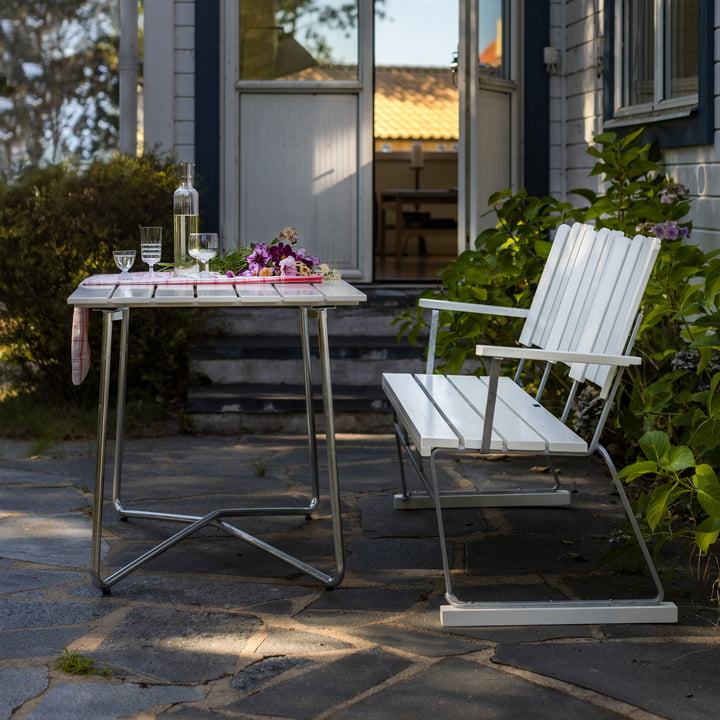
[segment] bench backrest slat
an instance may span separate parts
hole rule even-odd
[[[521,344],[548,349],[616,354],[624,353],[642,297],[660,247],[659,239],[639,235],[631,240],[618,231],[596,230],[591,226],[577,223],[571,227],[564,225],[559,227],[520,338]],[[571,367],[570,377],[579,381],[589,380],[601,387],[601,395],[606,396],[614,375],[614,368],[610,366],[576,364]]]

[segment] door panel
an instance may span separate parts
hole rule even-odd
[[[221,147],[221,231],[225,248],[270,241],[286,226],[296,227],[303,247],[353,281],[372,280],[372,124],[373,0],[323,0],[322,7],[331,11],[318,15],[316,3],[277,3],[273,0],[222,0],[223,69]]]
[[[476,187],[474,192],[475,218],[473,229],[474,236],[487,227],[493,227],[496,221],[494,214],[486,215],[489,208],[487,201],[491,194],[510,186],[512,181],[510,151],[512,140],[511,124],[512,120],[511,105],[512,97],[509,93],[482,89],[478,90],[477,103],[478,111],[475,118],[478,150],[477,155],[478,169]]]
[[[358,267],[358,160],[357,95],[320,95],[283,93],[278,95],[248,94],[242,96],[240,106],[240,244],[269,241],[288,225],[296,227],[302,247],[340,271]]]
[[[518,40],[521,23],[520,6],[517,0],[460,0],[460,45],[458,69],[459,75],[461,132],[459,163],[459,179],[460,195],[458,252],[474,247],[475,238],[485,228],[494,226],[496,219],[493,213],[488,214],[488,195],[509,187],[516,191],[519,186],[519,158],[520,144],[517,82],[519,63]]]

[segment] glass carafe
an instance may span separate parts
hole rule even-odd
[[[174,226],[174,269],[176,274],[186,274],[196,272],[198,268],[195,261],[188,253],[188,240],[191,233],[197,233],[199,228],[199,198],[197,190],[193,187],[194,163],[185,162],[180,164],[181,176],[181,184],[174,193],[173,200]]]

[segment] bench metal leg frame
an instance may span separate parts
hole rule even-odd
[[[664,593],[660,579],[624,489],[609,455],[603,446],[598,446],[597,450],[605,462],[610,473],[656,589],[656,596],[649,599],[608,600],[592,601],[474,602],[462,601],[454,595],[443,517],[443,508],[478,506],[474,494],[470,494],[468,503],[462,502],[464,496],[450,496],[439,489],[436,460],[442,450],[433,450],[429,459],[430,477],[425,473],[421,457],[409,443],[403,428],[396,421],[395,426],[400,463],[403,492],[407,495],[402,459],[402,448],[406,450],[426,490],[425,496],[435,509],[436,514],[448,605],[441,606],[441,625],[446,626],[464,627],[589,624],[620,623],[676,623],[679,611],[674,603],[663,601]],[[489,504],[500,507],[504,504],[494,499]],[[508,505],[517,505],[512,496]],[[428,507],[427,503],[409,507]],[[408,507],[397,503],[396,507]]]
[[[443,508],[461,507],[558,506],[570,506],[570,492],[560,487],[559,478],[550,458],[544,458],[551,468],[553,476],[553,483],[546,486],[536,488],[479,490],[439,490],[439,502]],[[424,466],[422,457],[412,445],[403,427],[395,417],[394,424],[401,479],[401,492],[394,495],[394,509],[427,509],[435,506],[435,499],[428,489],[430,483]],[[423,483],[425,490],[408,490],[403,463],[403,450]]]
[[[159,511],[135,510],[124,507],[121,500],[123,450],[129,320],[129,308],[103,310],[103,330],[101,356],[101,378],[99,396],[96,471],[91,556],[91,575],[93,584],[107,592],[118,581],[203,527],[213,525],[266,552],[313,577],[329,588],[339,585],[344,576],[344,553],[335,438],[334,412],[331,382],[326,308],[303,308],[299,308],[305,389],[311,495],[307,505],[286,507],[240,507],[217,509],[204,516],[181,515]],[[314,418],[308,321],[310,315],[316,318],[323,397],[330,506],[332,524],[334,565],[330,574],[325,572],[244,531],[223,518],[257,515],[311,515],[319,505],[319,474],[317,456],[317,437]],[[117,396],[117,420],[113,474],[113,505],[121,517],[183,522],[185,527],[104,578],[101,567],[103,516],[113,328],[115,321],[120,321],[120,339]]]

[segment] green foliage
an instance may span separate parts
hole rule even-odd
[[[505,190],[491,195],[489,202],[495,209],[498,219],[497,227],[484,230],[476,240],[474,250],[465,251],[442,271],[439,287],[422,294],[426,297],[436,297],[455,301],[514,307],[528,307],[550,248],[550,231],[567,218],[572,206],[547,198],[530,197],[525,190],[515,194]],[[517,319],[474,314],[442,313],[437,344],[438,370],[455,374],[469,358],[474,357],[474,349],[479,337],[490,344],[506,344],[514,342],[521,321]],[[399,335],[407,334],[414,343],[428,324],[420,309],[402,313],[394,322],[399,325]]]
[[[720,483],[713,467],[706,463],[697,463],[694,455],[689,447],[672,445],[666,432],[650,431],[641,437],[639,443],[645,458],[624,468],[619,475],[628,482],[649,476],[654,479],[646,487],[637,504],[644,509],[645,534],[656,540],[659,546],[676,537],[690,539],[701,552],[707,553],[711,545],[717,541],[720,534]]]
[[[562,221],[571,219],[623,231],[626,235],[653,234],[662,239],[662,247],[643,300],[644,318],[633,350],[645,360],[641,366],[629,368],[606,428],[608,432],[621,431],[626,462],[631,463],[622,474],[637,490],[636,507],[643,516],[646,534],[661,547],[668,539],[683,537],[705,554],[717,540],[720,532],[720,491],[715,470],[720,466],[720,259],[718,252],[706,253],[686,240],[693,226],[684,220],[690,208],[687,189],[665,175],[658,148],[642,141],[642,129],[623,137],[608,132],[597,137],[587,153],[597,160],[590,174],[598,177],[603,191],[582,188],[571,191],[588,204],[576,208],[549,198],[531,198],[524,190],[513,195],[508,189],[489,198],[499,219],[494,229],[484,231],[476,241],[476,250],[465,252],[442,273],[439,287],[425,295],[470,302],[528,307],[547,255],[552,230]],[[516,321],[481,317],[450,318],[442,317],[438,343],[438,370],[458,373],[464,361],[473,356],[476,342],[507,344],[517,341]],[[401,333],[415,341],[426,325],[421,313],[406,313],[396,319]],[[552,397],[556,388],[549,386],[544,397]]]
[[[91,312],[90,343],[95,358],[86,381],[77,389],[71,383],[70,337],[72,310],[66,299],[82,279],[93,273],[117,273],[112,260],[112,248],[139,246],[139,225],[163,225],[163,252],[166,258],[172,256],[172,193],[178,181],[171,163],[149,156],[138,158],[119,157],[107,162],[96,161],[82,171],[64,165],[32,169],[13,183],[0,185],[0,361],[17,367],[17,385],[45,389],[48,393],[88,403],[97,398],[101,317]],[[188,380],[188,338],[198,325],[200,311],[171,310],[138,312],[131,315],[131,338],[128,363],[129,397],[171,401],[183,396]]]
[[[106,666],[99,666],[96,661],[79,653],[70,651],[65,647],[60,655],[56,660],[54,664],[55,668],[72,675],[84,675],[97,674],[106,677],[111,677],[114,673],[112,669]]]

